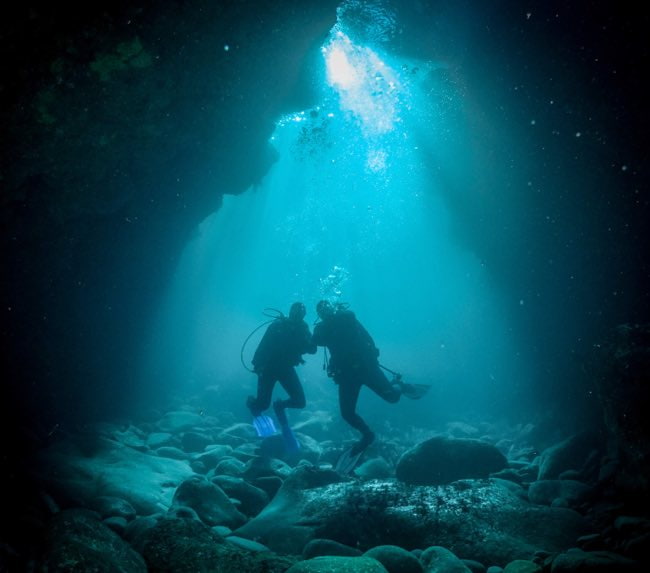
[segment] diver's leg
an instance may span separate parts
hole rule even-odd
[[[353,448],[353,454],[360,452],[368,446],[374,441],[375,436],[363,419],[356,413],[356,407],[361,386],[358,382],[342,379],[338,379],[340,413],[343,418],[348,424],[357,430],[362,434],[362,438]]]
[[[304,391],[302,385],[294,368],[290,367],[279,380],[280,383],[288,395],[288,399],[282,401],[284,408],[294,408],[301,409],[306,406],[306,401]]]
[[[399,401],[401,396],[401,387],[397,384],[390,382],[379,366],[376,366],[369,370],[363,380],[364,384],[384,400],[390,403],[395,403]]]
[[[294,368],[290,366],[282,375],[279,379],[280,384],[288,394],[288,399],[278,399],[273,404],[276,415],[281,425],[286,426],[288,425],[285,408],[296,408],[301,409],[305,407],[306,401],[304,391],[296,372]]]
[[[276,379],[275,375],[268,372],[263,372],[258,375],[257,395],[256,397],[248,396],[247,405],[254,417],[258,416],[269,407],[273,389]]]

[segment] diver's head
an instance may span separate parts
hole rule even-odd
[[[318,315],[321,320],[323,320],[328,317],[334,314],[335,310],[331,302],[326,300],[322,300],[318,302],[316,309]]]
[[[296,302],[292,304],[289,313],[289,318],[292,320],[299,321],[305,318],[306,312],[306,308],[304,304],[300,302]]]

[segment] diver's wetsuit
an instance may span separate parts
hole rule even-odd
[[[269,326],[258,346],[252,360],[254,369],[258,376],[257,396],[248,400],[247,404],[253,416],[257,416],[269,407],[275,382],[279,382],[288,394],[289,399],[280,401],[279,408],[304,408],[306,404],[304,391],[295,370],[295,366],[303,363],[302,355],[306,353],[315,354],[317,349],[313,341],[307,323],[303,320],[294,320],[284,317],[276,320]]]
[[[328,347],[330,354],[328,373],[338,385],[340,413],[345,421],[360,432],[368,443],[372,442],[374,435],[366,423],[356,412],[357,403],[361,386],[365,385],[387,402],[394,403],[399,401],[401,394],[399,387],[391,384],[380,367],[378,360],[379,351],[370,335],[351,311],[340,309],[325,318],[314,327],[313,341],[316,345]]]

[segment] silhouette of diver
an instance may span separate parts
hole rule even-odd
[[[283,429],[289,429],[285,408],[304,408],[306,404],[304,390],[295,370],[295,366],[304,363],[302,355],[306,353],[315,354],[317,349],[308,326],[304,319],[307,310],[302,302],[294,302],[291,307],[288,317],[281,316],[272,322],[265,332],[254,354],[252,361],[254,371],[258,376],[257,397],[249,396],[246,403],[254,418],[256,418],[269,407],[275,383],[279,382],[288,395],[288,399],[275,401],[273,405],[277,418]]]
[[[317,313],[321,321],[314,326],[313,341],[318,346],[324,346],[329,350],[330,356],[327,366],[328,376],[332,377],[338,386],[339,405],[342,418],[351,426],[360,432],[362,437],[350,450],[349,455],[353,457],[362,453],[375,439],[375,435],[356,410],[360,390],[364,384],[388,403],[397,403],[403,395],[413,398],[419,398],[416,387],[402,382],[399,374],[389,381],[378,361],[379,351],[370,335],[353,313],[342,305],[333,306],[328,300],[321,300],[317,305]]]

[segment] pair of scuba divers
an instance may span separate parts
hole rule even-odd
[[[357,464],[366,448],[374,441],[375,435],[356,411],[357,403],[361,387],[365,385],[388,403],[397,403],[403,395],[412,399],[421,398],[430,386],[404,383],[399,374],[381,365],[378,359],[379,351],[370,335],[344,303],[335,305],[326,300],[321,300],[315,309],[319,318],[312,335],[305,320],[306,310],[304,303],[298,302],[292,304],[288,318],[280,314],[271,322],[252,357],[253,371],[258,375],[257,396],[248,396],[247,405],[253,417],[253,424],[259,436],[267,436],[276,432],[271,418],[262,414],[270,405],[274,386],[278,381],[288,395],[288,399],[277,399],[272,405],[288,450],[299,450],[299,444],[289,426],[286,415],[286,408],[304,409],[306,403],[304,391],[294,367],[304,362],[303,354],[315,354],[319,345],[325,348],[327,374],[337,383],[340,411],[343,419],[361,434],[361,439],[343,453],[335,469],[341,473],[350,473]],[[394,375],[390,381],[385,374],[384,370]]]

